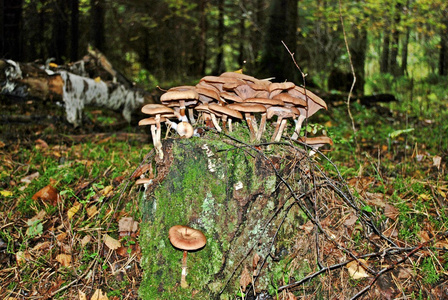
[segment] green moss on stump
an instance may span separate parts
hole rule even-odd
[[[165,163],[157,165],[158,177],[141,202],[141,209],[143,216],[140,243],[143,250],[142,266],[145,272],[139,293],[143,299],[188,299],[194,294],[197,299],[226,298],[235,296],[239,288],[238,282],[241,265],[224,290],[225,284],[240,262],[245,259],[250,262],[255,251],[262,253],[267,251],[276,225],[275,221],[266,227],[267,222],[282,199],[274,195],[276,184],[276,175],[261,157],[252,157],[243,150],[229,145],[219,140],[194,139],[168,140],[164,142]],[[197,252],[189,252],[187,257],[188,273],[186,279],[190,288],[180,288],[182,251],[175,249],[168,240],[168,229],[175,225],[186,225],[200,230],[207,236],[207,245]],[[261,288],[267,288],[269,280],[260,280]],[[254,251],[247,257],[250,249],[255,246]],[[270,269],[268,260],[266,270]]]

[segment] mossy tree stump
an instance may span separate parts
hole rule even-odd
[[[301,211],[296,207],[289,210],[281,209],[292,201],[290,192],[280,185],[274,167],[283,174],[291,172],[291,166],[276,156],[265,157],[259,154],[249,153],[246,148],[219,139],[194,138],[190,139],[166,140],[163,145],[164,159],[156,164],[156,177],[146,192],[141,203],[142,218],[141,243],[143,251],[142,265],[144,270],[144,277],[139,291],[143,299],[185,299],[193,297],[199,299],[232,299],[236,297],[241,285],[247,285],[247,275],[259,274],[254,286],[257,292],[268,289],[275,279],[273,275],[274,271],[286,267],[286,262],[282,259],[287,254],[285,250],[294,243],[292,236],[304,222]],[[180,287],[182,252],[171,245],[168,238],[168,230],[175,225],[186,225],[202,231],[207,236],[207,244],[203,249],[188,254],[188,274],[186,279],[190,287],[185,289]]]

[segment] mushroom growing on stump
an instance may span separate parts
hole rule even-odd
[[[232,118],[241,119],[243,118],[242,114],[239,112],[230,108],[227,106],[223,106],[216,104],[211,103],[213,104],[209,104],[209,109],[212,109],[211,110],[222,114],[222,122],[224,131],[226,132],[226,124],[228,120],[229,128],[229,132],[232,132],[232,125],[231,127]]]
[[[260,104],[252,103],[246,103],[242,102],[244,103],[236,103],[228,105],[228,107],[229,107],[244,114],[250,133],[250,141],[253,142],[256,138],[256,137],[258,130],[257,123],[255,118],[254,113],[265,113],[266,111],[266,107]]]
[[[191,105],[196,103],[199,96],[195,89],[175,90],[171,89],[165,93],[161,96],[160,101],[164,104],[171,105],[170,102],[179,104],[172,104],[179,107],[179,111],[181,116],[181,121],[188,121],[188,120],[185,114],[186,106]]]
[[[333,145],[333,141],[329,137],[325,136],[322,136],[318,137],[301,137],[297,140],[307,145],[313,149],[309,152],[309,156],[313,156],[319,148],[325,145],[325,144],[329,144],[331,146]]]
[[[171,227],[169,231],[169,239],[171,243],[174,247],[183,251],[182,268],[181,287],[187,289],[188,285],[186,281],[187,269],[187,251],[192,251],[200,249],[204,247],[206,243],[206,238],[204,234],[200,231],[187,226],[180,225],[176,225]]]

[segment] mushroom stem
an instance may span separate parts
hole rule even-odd
[[[259,141],[260,141],[264,131],[265,131],[266,121],[267,117],[266,113],[262,113],[260,122],[260,126],[256,135],[256,140]]]
[[[182,288],[186,288],[188,287],[188,283],[186,282],[187,268],[187,251],[185,250],[183,251],[182,268],[181,282],[181,286]]]
[[[282,134],[283,131],[287,123],[287,119],[283,119],[281,122],[279,130],[275,139],[275,142],[279,142],[281,138]]]
[[[222,128],[225,133],[229,133],[227,131],[227,122],[228,118],[227,115],[223,114],[222,117]]]
[[[280,130],[281,122],[282,124],[283,118],[279,116],[278,117],[276,124],[276,127],[273,134],[271,138],[271,142],[274,142],[275,141]]]
[[[191,124],[195,124],[196,122],[194,115],[194,113],[193,109],[188,109],[189,118],[191,123]]]
[[[222,130],[218,123],[218,122],[215,115],[212,112],[211,117],[212,121],[214,126],[218,132],[221,132]]]
[[[294,133],[291,137],[291,139],[297,139],[299,136],[303,122],[306,118],[304,115],[299,115],[298,120],[295,121],[295,128]]]
[[[228,126],[229,132],[232,132],[232,118],[229,118],[228,121]]]
[[[255,133],[253,125],[252,116],[251,114],[246,112],[245,115],[246,121],[249,128],[250,134],[250,141],[252,142],[255,138]]]

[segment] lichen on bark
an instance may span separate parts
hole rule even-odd
[[[140,242],[143,250],[142,266],[145,272],[139,293],[143,299],[185,299],[194,294],[197,299],[220,299],[234,298],[239,288],[239,275],[244,265],[253,268],[252,259],[256,252],[264,259],[267,252],[280,252],[271,248],[273,236],[278,228],[282,215],[289,212],[276,210],[290,200],[290,196],[277,186],[278,180],[273,168],[275,157],[268,159],[259,155],[248,154],[244,147],[238,147],[220,139],[206,138],[164,140],[164,160],[157,163],[156,171],[157,175],[140,204],[143,218]],[[188,254],[187,262],[188,270],[187,281],[190,287],[186,289],[180,288],[182,252],[174,248],[168,240],[168,229],[175,225],[186,225],[202,231],[207,236],[207,244],[203,249]],[[267,289],[271,280],[270,271],[275,263],[271,260],[267,259],[256,285],[257,289]],[[288,232],[303,223],[299,212],[291,210],[287,220]],[[282,234],[283,230],[276,238],[282,243],[290,237]],[[286,167],[279,165],[280,170]]]

